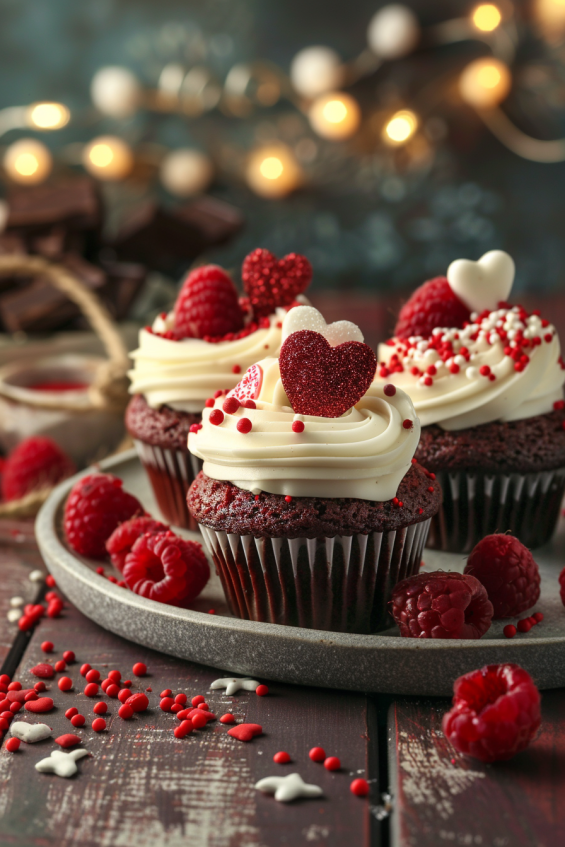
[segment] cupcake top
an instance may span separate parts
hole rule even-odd
[[[320,313],[310,307],[297,307],[288,313],[283,323],[283,344],[279,358],[266,358],[251,367],[234,390],[216,397],[204,411],[202,423],[194,425],[189,436],[189,450],[204,461],[204,473],[213,479],[231,482],[238,487],[258,494],[262,491],[292,497],[354,498],[376,501],[390,500],[396,496],[399,484],[409,469],[420,436],[420,426],[410,399],[393,385],[381,386],[372,383],[376,362],[373,351],[362,342],[362,335],[356,326],[344,321],[327,326]]]
[[[509,255],[500,251],[490,251],[477,262],[458,260],[449,267],[447,279],[439,278],[426,283],[404,307],[399,320],[402,332],[379,346],[376,385],[391,383],[405,390],[411,397],[422,426],[437,424],[446,430],[459,430],[492,422],[518,420],[548,413],[562,401],[565,370],[556,329],[536,312],[530,314],[520,306],[510,306],[506,301],[513,282],[514,264]],[[438,323],[429,333],[409,334],[411,325],[424,327],[431,314]],[[442,316],[461,315],[468,311],[468,318],[455,325],[441,326]]]
[[[242,279],[246,295],[240,298],[231,279],[219,266],[207,265],[190,272],[182,287],[173,310],[157,317],[152,326],[140,330],[138,349],[131,354],[134,364],[129,376],[131,381],[130,394],[143,394],[149,406],[157,409],[164,405],[179,411],[200,413],[208,397],[217,391],[233,389],[250,365],[266,355],[277,355],[281,344],[283,320],[291,306],[308,301],[301,295],[310,282],[312,270],[308,260],[296,253],[279,260],[266,250],[256,250],[245,259],[242,269]]]

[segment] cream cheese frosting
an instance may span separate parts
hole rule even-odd
[[[420,437],[420,425],[409,397],[402,390],[394,390],[393,396],[386,396],[383,386],[374,384],[354,407],[338,418],[332,418],[294,414],[281,381],[278,358],[267,358],[258,363],[263,375],[260,391],[252,408],[240,406],[232,415],[222,410],[226,396],[216,398],[214,408],[205,408],[201,427],[189,434],[189,451],[204,460],[203,473],[214,479],[231,482],[240,488],[256,493],[265,492],[296,497],[357,498],[375,501],[386,501],[395,497],[399,484],[409,469]],[[237,429],[243,417],[250,421],[251,429],[245,433]],[[295,420],[305,425],[303,431],[297,433],[291,428]],[[210,422],[211,416],[222,421],[216,425]]]
[[[150,408],[159,408],[164,404],[178,411],[200,413],[207,399],[213,396],[216,391],[229,390],[236,386],[244,372],[254,363],[267,355],[277,355],[280,349],[282,336],[282,322],[287,313],[287,309],[279,308],[268,319],[268,325],[235,340],[212,343],[200,339],[188,338],[180,340],[172,340],[159,335],[172,328],[173,314],[157,317],[151,329],[141,329],[139,336],[139,347],[131,355],[134,365],[128,374],[131,382],[130,394],[143,394]]]
[[[422,426],[437,424],[446,430],[458,430],[499,420],[508,422],[551,412],[555,402],[562,399],[565,373],[557,332],[549,322],[516,306],[472,315],[470,324],[463,329],[437,328],[429,339],[418,336],[407,339],[394,338],[379,346],[377,372],[374,385],[392,383],[410,394]]]

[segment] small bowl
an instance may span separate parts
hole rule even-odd
[[[24,439],[38,434],[52,438],[73,460],[79,469],[99,460],[115,450],[125,434],[123,414],[113,409],[102,409],[92,405],[88,389],[93,382],[98,368],[105,361],[98,357],[78,355],[60,355],[41,359],[23,359],[0,368],[0,445],[7,453]]]

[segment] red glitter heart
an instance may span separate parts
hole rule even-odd
[[[267,250],[258,248],[245,257],[242,267],[242,282],[251,304],[255,317],[269,316],[278,307],[290,306],[297,296],[307,288],[312,278],[312,268],[308,260],[302,255],[292,253],[279,260]]]
[[[285,391],[294,411],[301,414],[337,418],[355,405],[367,391],[374,377],[377,363],[375,354],[368,345],[353,341],[332,347],[321,334],[308,330],[301,330],[290,335],[282,346],[279,359],[281,378]]]
[[[247,724],[240,724],[228,730],[228,735],[232,736],[241,741],[247,742],[252,740],[253,737],[262,734],[262,726],[251,723]]]

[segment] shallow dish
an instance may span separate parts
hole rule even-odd
[[[534,553],[542,574],[542,596],[535,610],[544,612],[545,620],[529,632],[509,640],[501,635],[505,622],[495,622],[485,637],[478,641],[417,640],[401,638],[394,629],[377,635],[344,634],[244,621],[230,616],[216,575],[191,610],[182,610],[146,599],[116,585],[94,571],[100,563],[81,558],[66,546],[61,526],[62,509],[69,490],[80,474],[57,487],[39,512],[36,524],[37,542],[49,568],[63,592],[87,616],[111,632],[148,647],[237,674],[306,685],[395,694],[451,695],[453,680],[461,674],[488,663],[517,662],[529,671],[541,689],[565,686],[565,610],[559,598],[558,574],[565,561],[565,524],[563,520],[552,542]],[[125,488],[136,495],[150,513],[159,514],[143,470],[133,450],[100,464],[102,469],[123,478]],[[425,550],[426,569],[462,570],[466,558],[462,556]],[[186,538],[198,538],[198,534],[181,531]]]

